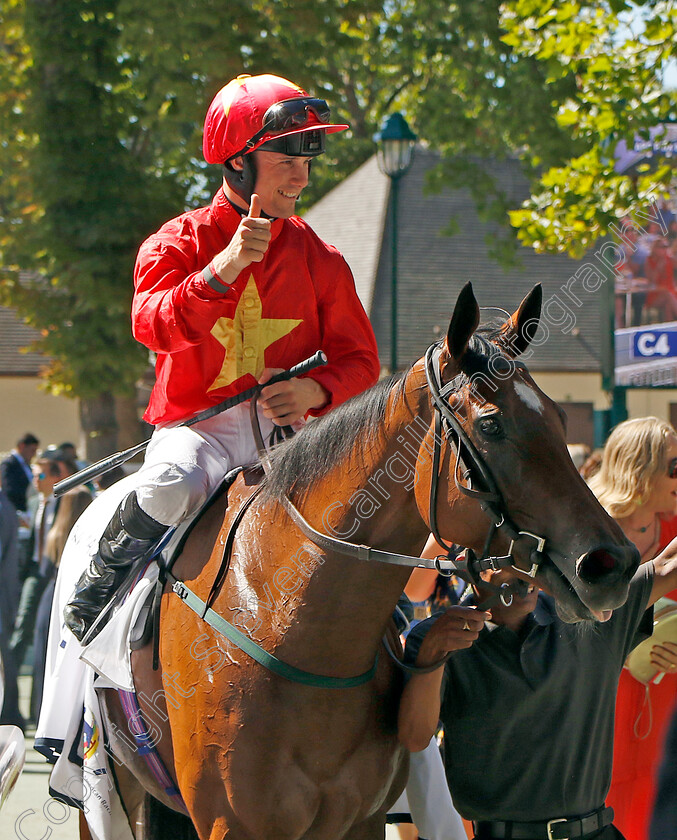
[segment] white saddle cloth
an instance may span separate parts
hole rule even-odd
[[[101,535],[120,502],[134,487],[135,476],[129,476],[96,498],[75,525],[68,539],[60,565],[55,589],[49,635],[42,707],[36,731],[36,749],[56,763],[50,777],[50,792],[83,809],[94,840],[134,840],[111,774],[111,758],[105,750],[98,691],[104,688],[118,688],[133,692],[129,639],[140,612],[152,596],[159,569],[156,563],[150,564],[143,578],[115,612],[108,623],[94,640],[84,649],[63,623],[63,611],[80,576],[96,553]],[[174,543],[181,536],[177,533],[166,550],[171,551]]]

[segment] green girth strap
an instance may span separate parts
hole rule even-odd
[[[170,572],[167,576],[174,580],[173,591],[198,615],[219,633],[225,637],[258,663],[275,674],[293,682],[319,688],[342,689],[360,686],[372,680],[376,672],[377,658],[369,671],[354,677],[335,677],[312,674],[285,663],[269,653],[217,613],[187,587],[183,581],[177,580]]]

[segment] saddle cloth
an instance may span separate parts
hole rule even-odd
[[[49,634],[43,701],[35,738],[35,749],[54,765],[50,778],[50,795],[84,811],[93,840],[134,840],[110,771],[113,759],[107,752],[98,692],[106,687],[134,691],[131,669],[130,639],[136,637],[152,597],[159,570],[157,563],[151,562],[142,573],[142,577],[96,638],[84,649],[62,622],[63,610],[73,591],[75,584],[97,550],[100,537],[121,500],[134,488],[134,476],[128,476],[95,499],[76,524],[69,537],[62,558],[56,583]],[[186,522],[177,530],[163,550],[168,557],[192,522]]]

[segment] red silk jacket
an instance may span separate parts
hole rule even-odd
[[[250,264],[224,294],[209,284],[210,262],[232,239],[241,218],[220,189],[209,206],[186,213],[170,221],[143,243],[137,256],[132,321],[134,337],[156,354],[156,381],[143,419],[155,425],[181,421],[256,384],[264,368],[288,368],[321,349],[328,355],[328,365],[309,374],[329,392],[329,404],[312,414],[322,414],[373,384],[378,377],[379,363],[373,330],[356,293],[352,273],[338,250],[322,241],[299,216],[272,222],[272,239],[262,262]]]

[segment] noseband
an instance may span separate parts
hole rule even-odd
[[[510,568],[534,578],[544,558],[545,538],[534,533],[517,529],[511,521],[504,498],[487,464],[465,429],[461,418],[449,403],[449,397],[457,393],[469,379],[464,373],[459,374],[447,383],[443,385],[439,361],[443,344],[439,342],[429,346],[425,356],[425,370],[428,388],[433,403],[433,450],[431,472],[429,510],[429,528],[435,539],[447,552],[446,558],[454,563],[456,574],[467,582],[493,589],[507,606],[511,603],[513,591],[523,595],[526,585],[524,581],[498,587],[481,580],[479,576],[480,571]],[[478,502],[482,510],[489,516],[490,524],[481,556],[477,556],[471,549],[467,549],[464,559],[451,557],[454,547],[442,538],[437,523],[437,506],[443,436],[455,451],[454,480],[456,487],[461,494]],[[525,538],[533,539],[535,543],[529,555],[531,565],[528,571],[516,565],[513,551],[516,543]],[[511,541],[507,555],[495,556],[490,554],[490,546],[497,532],[506,534]],[[476,475],[483,490],[472,486]]]

